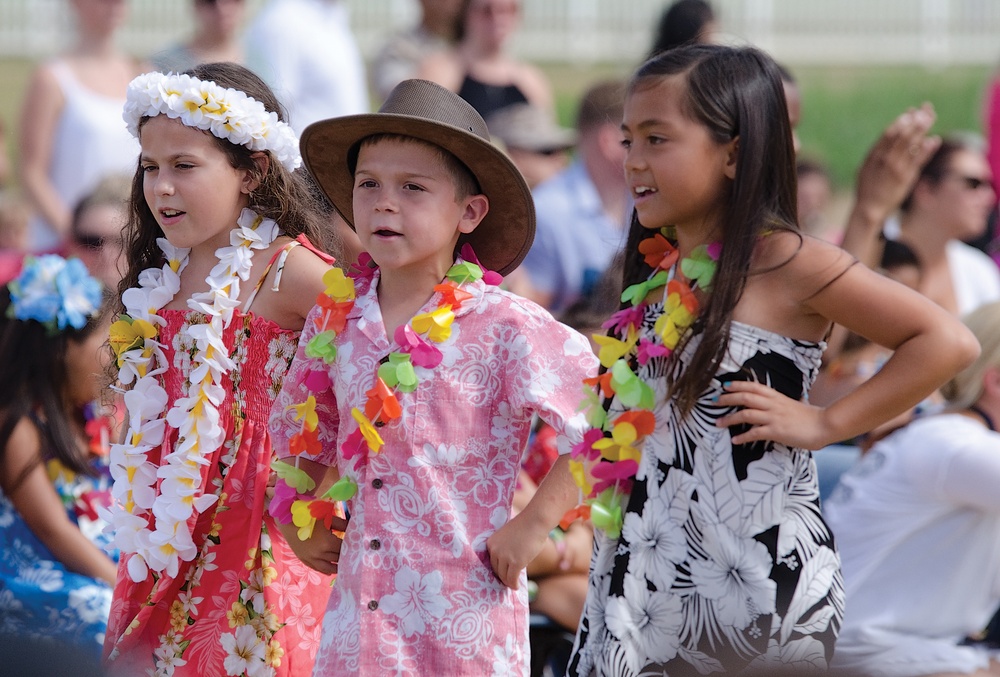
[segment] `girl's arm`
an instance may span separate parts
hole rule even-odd
[[[41,443],[37,429],[28,418],[23,418],[15,427],[5,450],[2,478],[5,491],[15,507],[33,533],[68,570],[93,578],[103,580],[113,587],[116,577],[116,567],[112,560],[83,535],[78,526],[71,521],[60,498],[48,477],[45,464],[41,460]],[[7,491],[30,467],[20,484]]]
[[[729,383],[718,403],[742,409],[719,419],[719,427],[750,423],[752,429],[733,438],[734,445],[760,440],[772,440],[792,446],[814,449],[867,432],[916,405],[977,357],[980,348],[974,336],[958,319],[922,295],[861,265],[853,265],[801,301],[802,311],[842,325],[858,334],[895,351],[882,368],[870,379],[825,408],[790,399],[761,384],[742,382]],[[821,270],[844,270],[836,261],[845,254],[836,248],[807,238],[790,266],[792,278],[782,279],[786,289],[802,289],[805,277]]]
[[[19,152],[20,177],[24,191],[32,207],[38,211],[60,236],[65,236],[70,230],[70,206],[66,205],[51,182],[49,174],[56,128],[64,103],[64,98],[55,77],[48,67],[42,66],[36,70],[29,84],[21,117]]]
[[[570,455],[564,454],[559,457],[525,508],[487,539],[487,547],[494,572],[503,583],[513,589],[517,589],[520,573],[541,551],[550,532],[560,521],[565,513],[578,503],[579,491],[569,471]]]

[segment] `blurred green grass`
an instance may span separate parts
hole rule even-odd
[[[819,66],[797,67],[791,64],[790,69],[798,82],[802,95],[802,117],[799,129],[803,155],[819,160],[826,164],[837,188],[842,190],[852,187],[855,173],[869,147],[898,114],[925,101],[932,102],[938,115],[933,133],[960,131],[981,132],[982,97],[991,70],[986,66],[966,66],[932,70],[917,66]],[[629,70],[607,65],[595,69],[561,65],[546,66],[557,93],[559,118],[565,124],[571,124],[574,116],[574,103],[590,83],[602,77],[627,77]]]
[[[932,103],[937,114],[937,121],[932,131],[938,134],[960,131],[982,132],[982,100],[991,71],[987,66],[970,66],[933,70],[917,67],[869,67],[791,68],[802,92],[802,118],[799,130],[803,154],[823,161],[830,169],[836,185],[841,188],[852,186],[856,169],[869,147],[898,114],[925,101]]]
[[[868,148],[891,121],[906,108],[928,100],[934,105],[938,116],[934,131],[940,133],[962,130],[981,131],[981,103],[990,68],[986,66],[962,66],[932,70],[918,66],[789,66],[802,90],[803,110],[799,132],[804,154],[826,163],[838,189],[850,189],[857,168]],[[589,85],[600,79],[611,77],[627,78],[632,65],[612,64],[594,65],[542,64],[556,91],[558,116],[564,125],[571,127],[578,98]],[[32,63],[22,59],[0,59],[0,120],[7,132],[7,148],[12,160],[16,160],[16,141],[22,100]]]

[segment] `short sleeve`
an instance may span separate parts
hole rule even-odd
[[[270,414],[269,427],[276,456],[283,459],[293,455],[289,448],[289,439],[301,430],[302,422],[295,419],[296,413],[293,407],[306,401],[311,394],[315,399],[319,435],[322,451],[316,454],[302,454],[302,457],[327,466],[336,465],[336,448],[339,417],[336,400],[331,384],[329,368],[321,358],[309,358],[305,352],[307,344],[317,333],[315,320],[323,310],[316,305],[305,320],[305,326],[300,336],[296,354],[282,384],[282,388],[276,398]]]
[[[586,337],[552,318],[548,312],[536,305],[525,301],[522,308],[527,318],[520,331],[526,342],[524,357],[519,364],[510,366],[509,377],[511,381],[511,401],[513,405],[532,411],[555,430],[557,448],[560,454],[567,454],[575,444],[582,440],[584,433],[589,427],[580,407],[584,392],[583,380],[597,375],[598,362]]]

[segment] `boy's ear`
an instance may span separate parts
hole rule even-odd
[[[724,172],[727,178],[734,181],[739,157],[739,138],[738,136],[731,140],[728,144],[726,164],[724,168]]]
[[[243,193],[248,194],[252,193],[261,183],[265,175],[266,177],[270,164],[270,159],[267,153],[259,151],[252,154],[251,158],[257,168],[257,172],[251,171],[247,171],[243,183],[242,189]]]
[[[487,214],[489,209],[489,199],[483,194],[468,196],[464,201],[465,207],[458,227],[459,232],[467,234],[475,230],[475,229]]]

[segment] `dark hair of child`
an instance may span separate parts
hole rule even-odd
[[[7,318],[6,312],[12,298],[5,286],[0,292],[0,380],[3,386],[0,390],[0,454],[4,451],[17,424],[25,417],[45,421],[41,429],[44,449],[65,466],[75,472],[93,476],[95,471],[89,466],[87,450],[77,442],[84,423],[82,412],[71,414],[73,408],[69,401],[66,356],[67,345],[71,342],[82,343],[103,325],[102,313],[97,313],[79,330],[67,328],[53,335],[45,325],[33,320],[23,321]],[[4,490],[9,496],[37,464],[31,464]]]
[[[717,143],[727,143],[738,137],[738,158],[735,176],[721,205],[718,231],[723,247],[711,291],[696,321],[667,360],[671,374],[678,357],[694,335],[702,335],[688,368],[671,379],[667,396],[676,398],[683,414],[689,413],[699,395],[710,385],[727,348],[732,314],[745,288],[754,249],[760,238],[775,230],[796,232],[797,195],[794,150],[781,77],[776,63],[759,49],[747,47],[736,48],[713,45],[692,45],[660,53],[641,66],[629,84],[628,94],[654,86],[667,77],[682,75],[686,84],[686,100],[683,105],[692,120],[703,125]],[[653,272],[639,252],[639,243],[657,232],[641,226],[634,210],[627,241],[623,288],[648,279]]]

